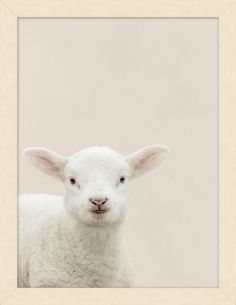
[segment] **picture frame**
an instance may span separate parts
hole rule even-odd
[[[188,0],[164,0],[160,1],[142,0],[133,1],[95,0],[84,1],[66,0],[33,0],[29,1],[21,0],[5,0],[0,2],[0,36],[1,46],[0,61],[1,65],[0,74],[1,91],[0,122],[0,162],[1,166],[0,219],[1,246],[0,253],[1,278],[0,285],[0,304],[9,305],[23,305],[38,304],[42,305],[79,304],[142,305],[146,304],[151,305],[198,305],[202,304],[211,305],[232,305],[236,303],[236,253],[235,249],[236,209],[235,203],[236,199],[235,185],[236,181],[236,160],[235,156],[236,138],[235,124],[236,106],[236,88],[235,84],[236,76],[236,26],[236,4],[234,0]],[[219,26],[219,288],[92,288],[91,292],[88,288],[45,288],[37,289],[17,288],[17,145],[17,26],[19,18],[30,18],[51,17],[55,18],[62,17],[117,17],[146,18],[150,17],[163,18],[218,18]]]

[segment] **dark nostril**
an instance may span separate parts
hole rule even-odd
[[[98,206],[100,206],[104,204],[105,204],[108,199],[109,198],[90,198],[90,200],[89,198],[90,202]]]

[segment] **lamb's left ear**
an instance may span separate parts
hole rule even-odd
[[[64,169],[66,165],[68,160],[67,158],[48,149],[39,147],[30,147],[24,150],[24,156],[29,162],[42,171],[61,180],[63,180],[64,174]]]
[[[131,171],[131,177],[136,177],[140,175],[153,168],[162,162],[166,157],[169,151],[169,148],[163,145],[151,145],[137,151],[131,154],[126,157],[126,160],[130,167]]]

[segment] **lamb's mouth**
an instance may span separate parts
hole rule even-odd
[[[99,214],[101,214],[107,212],[107,210],[103,210],[99,209],[101,210],[93,210],[92,213]]]

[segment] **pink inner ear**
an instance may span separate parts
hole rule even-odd
[[[58,166],[49,159],[46,157],[40,155],[36,155],[37,159],[38,157],[42,162],[43,160],[44,165],[49,169],[54,172],[59,172],[60,169],[59,166]]]
[[[145,155],[141,160],[140,158],[136,164],[135,163],[134,170],[140,170],[145,166],[146,162],[150,161],[154,155],[155,157],[157,153],[155,152],[152,153],[148,154],[150,155]]]

